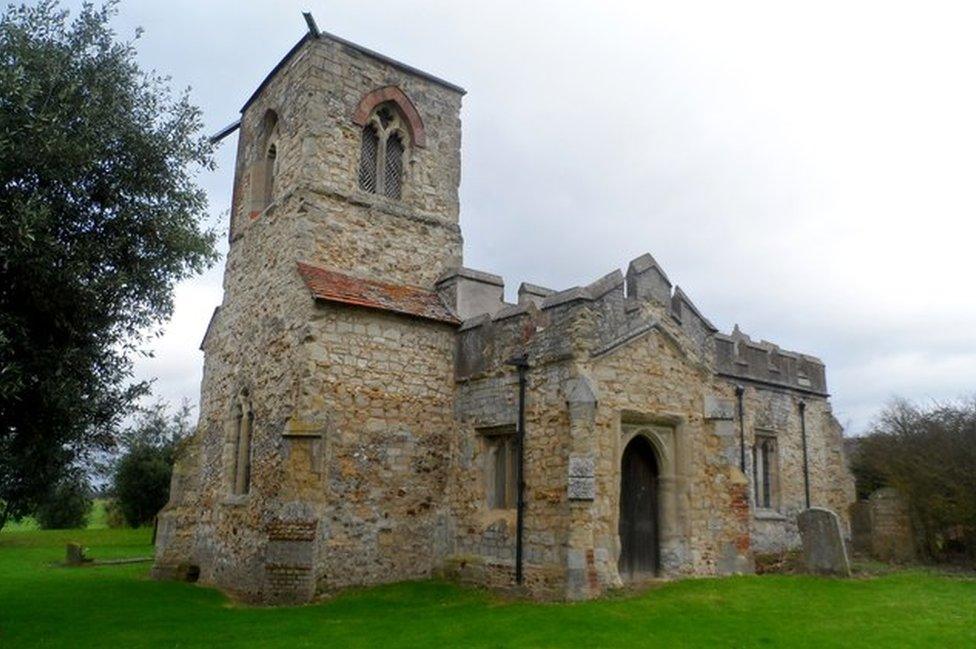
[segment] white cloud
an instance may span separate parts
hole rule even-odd
[[[117,24],[124,33],[139,23],[148,29],[139,49],[144,64],[172,75],[176,86],[191,85],[213,131],[234,119],[244,99],[304,31],[300,11],[310,5],[321,27],[457,82],[469,89],[464,106],[462,209],[467,265],[504,274],[511,290],[522,280],[560,287],[590,281],[648,249],[715,323],[726,330],[738,321],[747,332],[824,358],[838,416],[859,432],[889,395],[945,399],[976,390],[976,300],[972,299],[976,158],[976,86],[968,82],[976,45],[970,34],[976,9],[965,3],[610,2],[589,4],[542,2],[447,3],[434,0],[387,4],[346,1],[254,3],[181,1],[127,4]],[[138,363],[139,376],[157,376],[158,393],[169,399],[196,398],[202,360],[197,345],[220,294],[219,269],[179,287],[176,313],[152,361]],[[229,204],[234,146],[231,142],[220,151],[220,171],[202,178],[216,214]]]

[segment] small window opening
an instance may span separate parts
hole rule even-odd
[[[775,438],[767,436],[757,436],[753,452],[754,494],[757,508],[772,509],[777,508],[777,484],[778,478],[777,469],[776,446]]]
[[[264,202],[265,206],[270,205],[274,199],[274,183],[277,170],[277,152],[275,144],[271,144],[267,152],[265,163],[265,181],[264,179],[265,191]]]
[[[235,419],[235,425],[236,433],[233,493],[240,495],[249,493],[250,488],[253,427],[253,413],[248,402],[243,400]]]
[[[514,429],[508,427],[500,429],[492,429],[482,433],[485,456],[485,468],[487,503],[489,509],[511,509],[516,506],[517,488],[516,477],[517,463],[517,440]]]

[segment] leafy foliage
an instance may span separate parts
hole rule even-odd
[[[74,472],[58,482],[36,509],[34,516],[42,529],[69,529],[86,527],[88,516],[92,508],[93,501],[90,494],[90,485],[80,472]]]
[[[903,400],[892,402],[880,415],[869,434],[859,440],[851,459],[852,470],[856,476],[859,494],[865,496],[881,486],[891,486],[901,491],[909,499],[913,520],[923,545],[922,550],[932,557],[938,558],[950,551],[963,551],[976,558],[976,399],[961,403],[936,405],[926,409]]]
[[[170,416],[164,404],[160,403],[142,410],[136,424],[122,435],[123,452],[115,467],[113,479],[115,497],[114,506],[118,508],[127,525],[136,527],[150,523],[167,501],[175,454],[178,445],[190,432],[190,407],[185,402],[175,415]]]
[[[201,114],[184,93],[174,98],[164,78],[139,70],[133,42],[119,42],[109,25],[116,3],[97,8],[86,3],[71,21],[55,0],[43,0],[29,5],[9,6],[0,18],[0,510],[0,521],[28,514],[65,472],[112,444],[112,432],[147,385],[131,383],[131,357],[172,310],[173,284],[215,262],[215,232],[201,225],[207,207],[205,193],[194,183],[194,170],[212,167],[212,145],[200,134]]]

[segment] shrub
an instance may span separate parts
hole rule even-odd
[[[142,410],[135,424],[123,436],[123,453],[114,466],[113,479],[115,504],[126,524],[135,527],[151,523],[158,512],[167,502],[176,446],[188,434],[190,409],[185,403],[174,415],[170,415],[163,403]]]
[[[172,471],[172,449],[165,447],[157,447],[143,445],[131,449],[118,463],[115,476],[115,490],[118,506],[126,523],[132,527],[136,527],[150,523],[158,512],[167,502]]]
[[[65,529],[86,527],[87,518],[92,507],[92,499],[90,495],[90,487],[84,477],[79,475],[73,475],[62,479],[56,484],[35,511],[35,518],[42,529]]]
[[[109,528],[115,529],[124,527],[126,523],[122,510],[117,500],[113,498],[108,500],[107,501],[105,506],[106,512],[106,523]]]
[[[903,400],[894,402],[882,411],[869,434],[859,439],[851,459],[851,467],[858,482],[858,491],[862,496],[880,486],[892,486],[907,496],[921,552],[931,558],[943,559],[953,555],[964,554],[976,559],[976,398],[966,402],[936,405],[925,409]]]

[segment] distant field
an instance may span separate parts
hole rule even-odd
[[[324,603],[292,608],[264,608],[235,605],[215,590],[191,584],[149,581],[147,564],[73,568],[56,567],[68,540],[84,543],[96,559],[151,555],[150,529],[98,529],[79,531],[0,531],[0,648],[41,647],[417,647],[440,649],[471,647],[976,647],[976,579],[945,576],[919,570],[851,580],[790,576],[761,576],[677,581],[644,593],[576,604],[544,604],[502,600],[484,592],[435,581],[398,584],[349,592]]]
[[[107,499],[94,499],[92,510],[89,515],[87,529],[104,529],[108,527],[106,506],[108,502]],[[4,526],[2,532],[18,532],[39,530],[39,526],[33,518],[28,517],[18,521],[8,521]]]

